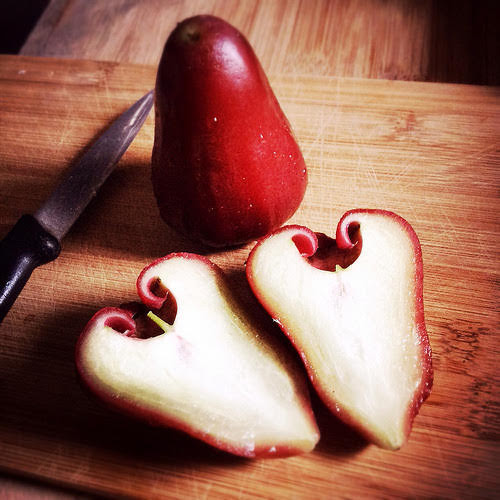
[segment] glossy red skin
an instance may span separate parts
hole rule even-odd
[[[196,16],[180,23],[167,40],[158,69],[155,94],[155,139],[152,158],[152,182],[161,215],[165,222],[180,232],[211,246],[230,246],[256,239],[275,229],[291,217],[302,201],[307,183],[307,173],[303,157],[287,120],[250,45],[241,33],[223,20],[210,16]]]
[[[219,449],[235,455],[251,458],[282,458],[303,453],[302,449],[281,445],[275,446],[275,451],[269,452],[269,446],[256,447],[251,452],[244,446],[236,447],[217,439],[213,436],[198,429],[192,428],[189,423],[172,417],[164,413],[145,409],[124,398],[118,398],[95,383],[82,365],[80,352],[85,341],[96,322],[105,321],[105,324],[136,341],[139,342],[143,339],[136,337],[136,324],[130,311],[114,307],[107,307],[98,311],[90,320],[81,334],[76,344],[75,355],[76,366],[80,379],[89,390],[110,408],[137,419],[145,421],[152,425],[176,429]],[[156,260],[142,270],[137,281],[137,288],[140,298],[147,307],[153,309],[159,309],[165,299],[154,295],[149,288],[150,283],[143,279],[147,270],[168,259],[175,257],[200,260],[206,265],[211,267],[224,280],[226,279],[221,269],[207,258],[196,254],[186,253],[173,253]],[[316,421],[308,399],[304,406],[304,408],[310,416],[312,423]]]
[[[412,243],[415,257],[415,322],[420,340],[423,376],[417,389],[413,400],[408,409],[406,424],[406,437],[410,434],[414,419],[423,403],[430,394],[433,383],[432,353],[424,319],[423,290],[423,263],[420,242],[414,230],[406,220],[393,212],[376,209],[357,209],[346,212],[341,218],[337,227],[335,241],[338,249],[348,251],[353,249],[355,245],[351,240],[349,233],[350,225],[356,225],[355,215],[359,213],[371,213],[391,218],[399,223],[407,233]],[[267,306],[252,278],[252,256],[258,246],[265,240],[280,232],[293,228],[301,234],[300,240],[294,240],[300,253],[306,258],[314,256],[318,249],[318,236],[322,236],[303,226],[294,225],[283,227],[261,239],[251,251],[246,264],[246,276],[253,293],[271,317],[275,318],[274,311]],[[281,329],[295,347],[301,358],[312,383],[321,399],[330,410],[334,414],[347,424],[354,428],[368,440],[373,442],[377,439],[366,429],[353,419],[350,414],[337,404],[332,402],[329,396],[322,391],[319,385],[315,383],[312,368],[305,353],[298,348],[292,333],[287,331],[285,327],[278,322]],[[334,263],[330,269],[335,270]]]

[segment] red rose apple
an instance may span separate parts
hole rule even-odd
[[[312,382],[320,396],[333,413],[359,429],[368,439],[385,448],[397,449],[407,440],[415,414],[430,392],[432,381],[431,351],[424,321],[422,255],[418,238],[409,223],[393,213],[377,210],[353,210],[345,214],[338,224],[336,240],[314,233],[305,227],[291,226],[283,228],[261,240],[252,251],[247,263],[247,278],[256,296],[287,335],[301,355]]]
[[[155,93],[155,137],[152,158],[152,183],[162,218],[175,229],[194,239],[213,246],[225,246],[243,243],[264,235],[280,226],[296,211],[304,195],[307,179],[305,163],[290,126],[249,43],[239,31],[221,19],[211,16],[196,16],[179,23],[167,40],[158,69]]]
[[[310,405],[305,377],[286,353],[271,347],[266,340],[266,332],[256,330],[250,313],[243,309],[229,289],[221,270],[205,258],[191,254],[172,254],[147,266],[138,277],[137,288],[143,304],[154,312],[148,314],[163,330],[160,335],[143,338],[144,332],[139,331],[130,311],[116,308],[106,308],[98,312],[88,323],[77,344],[76,363],[81,379],[98,396],[114,408],[158,424],[176,428],[228,452],[248,457],[286,456],[312,450],[320,437]]]

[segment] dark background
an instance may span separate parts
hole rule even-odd
[[[9,54],[17,54],[49,2],[49,0],[2,0],[0,4],[0,53]]]

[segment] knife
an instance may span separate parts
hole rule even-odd
[[[150,91],[116,119],[108,128],[69,170],[63,179],[44,203],[33,215],[23,215],[0,243],[0,324],[11,307],[36,267],[54,260],[60,253],[60,242],[106,180],[139,131],[150,111],[153,103],[153,91]]]

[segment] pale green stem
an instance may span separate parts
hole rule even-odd
[[[153,321],[155,323],[166,333],[167,333],[171,326],[166,322],[158,316],[151,311],[147,312],[147,317]]]

